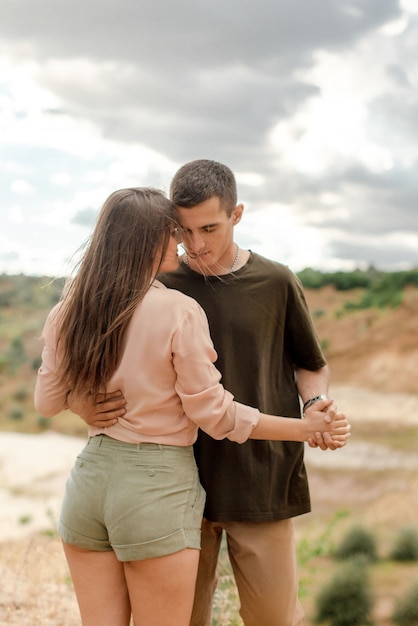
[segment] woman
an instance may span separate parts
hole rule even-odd
[[[155,280],[156,273],[176,269],[178,236],[173,207],[160,191],[144,188],[117,190],[105,202],[75,278],[71,281],[58,305],[50,313],[43,332],[45,344],[35,392],[35,405],[40,414],[51,417],[65,408],[68,394],[80,397],[120,388],[127,401],[127,413],[109,428],[89,428],[89,440],[76,462],[66,487],[59,527],[84,626],[128,626],[132,612],[135,624],[184,626],[189,625],[200,546],[200,526],[205,495],[199,483],[192,447],[199,427],[215,438],[226,438],[241,443],[249,438],[305,441],[318,431],[329,432],[336,442],[345,440],[350,431],[345,416],[322,413],[332,401],[321,400],[307,410],[305,420],[272,417],[233,401],[233,396],[220,385],[220,375],[213,364],[216,358],[204,313],[195,301]]]

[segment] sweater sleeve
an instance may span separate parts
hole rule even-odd
[[[198,304],[194,302],[192,307],[186,311],[183,322],[173,338],[173,361],[176,374],[176,392],[180,397],[186,416],[205,432],[215,439],[227,438],[238,443],[242,443],[248,439],[259,420],[259,410],[234,401],[232,394],[225,389],[220,382],[221,376],[214,364],[217,358],[210,336],[206,315]]]
[[[60,385],[57,379],[56,368],[57,345],[56,328],[55,322],[57,309],[56,306],[49,314],[43,329],[42,336],[44,343],[42,354],[42,362],[38,371],[36,384],[34,394],[34,404],[37,411],[44,417],[51,417],[57,414],[66,408],[66,399],[69,390]]]

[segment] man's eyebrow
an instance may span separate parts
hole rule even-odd
[[[218,226],[219,223],[215,222],[217,223],[211,223],[207,224],[197,227],[197,230],[208,228],[212,228]],[[180,227],[184,230],[194,230],[194,229],[187,226],[182,226]]]

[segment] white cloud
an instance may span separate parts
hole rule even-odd
[[[58,186],[66,186],[70,185],[72,181],[72,177],[70,173],[68,172],[57,172],[51,174],[50,179],[51,184]]]
[[[36,193],[36,187],[25,180],[21,179],[14,179],[11,184],[11,190],[14,194],[21,195],[31,195]]]

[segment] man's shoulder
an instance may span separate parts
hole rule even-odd
[[[250,255],[247,263],[234,274],[233,277],[240,280],[236,283],[242,287],[249,282],[279,282],[283,284],[292,284],[299,281],[295,273],[286,265],[277,261],[272,260],[257,253],[250,251]],[[206,278],[199,274],[190,270],[182,264],[179,268],[173,272],[162,274],[157,278],[167,287],[193,293],[198,289],[199,290],[204,286],[215,286],[219,288],[223,285],[229,286],[231,279],[221,280],[217,277],[210,276]]]
[[[286,265],[280,262],[272,260],[257,253],[252,252],[249,261],[249,267],[255,272],[259,272],[276,279],[280,279],[287,282],[292,282],[295,280],[299,280],[294,272]]]
[[[158,280],[169,289],[178,290],[183,293],[188,291],[189,287],[194,288],[204,280],[202,276],[195,272],[191,272],[188,268],[181,264],[179,268],[172,272],[161,274],[158,276]]]

